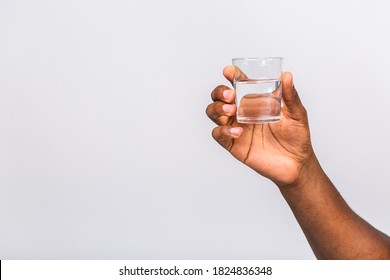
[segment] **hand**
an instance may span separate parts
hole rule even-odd
[[[217,86],[211,93],[211,97],[214,102],[208,105],[205,113],[219,126],[213,129],[212,134],[215,140],[231,153],[236,158],[262,175],[272,180],[280,187],[290,186],[296,184],[300,179],[303,167],[312,159],[314,154],[311,143],[307,114],[294,87],[292,74],[288,72],[284,72],[282,79],[282,97],[284,105],[281,110],[281,119],[278,123],[262,124],[242,124],[237,122],[236,118],[235,91],[224,85]],[[226,66],[223,72],[224,76],[232,83],[233,82],[234,66]]]

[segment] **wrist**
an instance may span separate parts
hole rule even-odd
[[[321,180],[326,177],[326,176],[314,152],[312,152],[308,158],[303,162],[301,164],[296,175],[296,179],[292,181],[287,184],[279,183],[276,182],[276,184],[281,191],[286,191],[300,189],[306,186],[311,185],[315,182]]]

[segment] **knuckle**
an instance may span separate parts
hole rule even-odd
[[[216,140],[218,140],[218,138],[220,127],[215,127],[212,131],[211,133],[213,138]]]
[[[211,96],[212,100],[217,101],[215,100],[220,100],[222,97],[222,93],[227,87],[224,85],[219,85],[212,91]]]
[[[217,101],[208,105],[206,112],[209,117],[213,119],[217,119],[220,117],[225,115],[225,113],[222,107],[223,105],[221,102]]]
[[[208,105],[206,109],[206,113],[208,116],[208,117],[212,118],[212,119],[216,117],[215,103],[212,103]]]
[[[210,113],[211,107],[210,109],[211,104],[208,104],[205,110],[206,115],[210,117]]]

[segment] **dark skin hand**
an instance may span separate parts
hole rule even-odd
[[[226,86],[222,85],[215,88],[211,95],[214,102],[209,105],[206,110],[207,115],[219,126],[214,129],[212,134],[215,139],[235,157],[262,175],[269,178],[279,185],[286,186],[293,184],[299,179],[301,167],[306,164],[313,155],[306,111],[301,102],[293,85],[292,74],[287,72],[283,76],[283,101],[285,105],[280,112],[282,116],[280,121],[276,123],[255,125],[251,124],[241,124],[237,123],[235,115],[237,109],[234,100],[235,96],[234,91]],[[223,72],[226,78],[232,83],[233,79],[234,70],[233,66],[227,66]]]
[[[291,73],[285,72],[282,78],[282,96],[284,104],[281,111],[281,119],[278,123],[264,124],[242,124],[237,122],[235,116],[237,108],[234,103],[235,95],[234,90],[224,85],[217,86],[211,93],[212,103],[206,108],[206,113],[218,126],[212,130],[213,138],[236,158],[262,175],[272,180],[279,188],[294,214],[304,233],[316,257],[320,259],[390,259],[390,237],[374,228],[351,210],[322,169],[316,157],[311,144],[307,113],[301,102],[293,84],[293,78]],[[227,66],[222,73],[232,83],[235,70],[233,66]]]

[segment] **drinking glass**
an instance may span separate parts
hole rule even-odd
[[[233,82],[236,93],[237,117],[237,122],[242,123],[255,124],[272,123],[280,120],[282,89],[281,83],[283,58],[279,57],[268,57],[264,58],[234,58],[232,61],[235,69]]]

